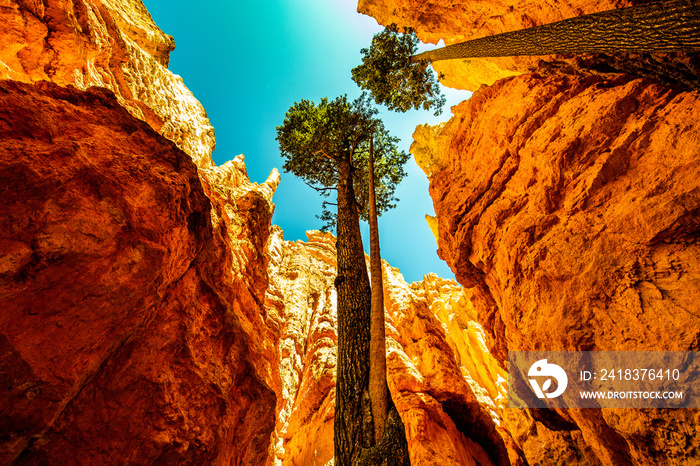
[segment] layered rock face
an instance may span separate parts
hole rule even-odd
[[[0,74],[18,82],[0,81],[0,252],[0,464],[327,464],[332,457],[335,351],[334,238],[311,232],[308,242],[285,242],[279,229],[270,229],[277,172],[261,185],[249,183],[242,157],[216,168],[210,160],[214,134],[200,105],[166,67],[172,44],[137,1],[26,2],[9,0],[0,8]],[[418,128],[412,150],[430,178],[437,216],[433,223],[441,253],[464,286],[432,276],[408,286],[397,271],[385,264],[389,385],[406,427],[413,464],[467,465],[512,464],[691,464],[698,461],[698,411],[584,410],[507,410],[505,361],[508,350],[547,349],[698,350],[699,280],[698,95],[628,76],[612,78],[528,74],[499,81],[454,109],[454,119],[440,126]],[[503,17],[471,20],[475,24],[529,25],[528,14],[569,16],[610,7],[603,5],[538,6],[525,9],[503,6]],[[410,6],[439,33],[453,20],[456,33],[465,19],[436,4]],[[525,68],[500,67],[494,77],[522,73]],[[456,69],[447,79],[465,82]],[[497,11],[484,4],[470,9]]]
[[[510,350],[697,350],[699,341],[700,257],[699,234],[700,193],[697,144],[700,139],[698,96],[625,75],[608,81],[596,77],[582,78],[527,75],[499,81],[453,109],[454,117],[443,126],[417,128],[412,151],[428,175],[438,221],[440,255],[449,263],[460,282],[481,296],[478,321],[485,327],[495,355],[504,363]],[[580,460],[585,464],[655,464],[661,457],[669,464],[685,464],[698,454],[696,436],[699,415],[695,410],[653,411],[621,410],[583,411],[573,410],[550,415],[567,420],[568,430],[580,430],[592,450]]]
[[[275,226],[268,245],[270,286],[266,298],[267,313],[280,323],[277,347],[279,376],[277,414],[275,430],[271,443],[270,464],[325,465],[333,456],[333,424],[337,335],[336,329],[335,254],[335,239],[328,235],[311,232],[309,243],[284,241],[282,230]]]
[[[435,127],[417,127],[411,151],[430,179],[430,190],[435,206],[439,252],[474,298],[478,322],[484,327],[488,347],[505,368],[508,350],[698,350],[699,282],[698,269],[698,207],[698,94],[634,75],[614,74],[613,70],[626,70],[641,74],[684,74],[677,82],[684,83],[698,79],[693,57],[665,56],[640,58],[636,64],[627,57],[573,57],[569,58],[458,60],[436,64],[447,85],[473,90],[484,84],[470,100],[453,108],[453,119]],[[696,410],[648,411],[630,410],[531,410],[527,423],[517,419],[505,424],[529,464],[693,464],[700,461],[696,436],[700,415]],[[444,2],[378,2],[361,0],[359,10],[373,15],[384,25],[392,22],[414,27],[423,40],[452,42],[541,24],[577,15],[624,6],[589,1],[531,5],[526,2],[463,4]],[[601,67],[612,73],[603,76],[595,71]]]
[[[621,76],[616,80],[522,77],[497,82],[454,109],[454,118],[440,128],[418,127],[413,150],[431,178],[431,189],[438,211],[440,251],[462,282],[471,286],[485,282],[502,293],[494,298],[498,307],[514,313],[508,320],[519,325],[504,328],[504,348],[538,348],[554,343],[565,348],[588,345],[592,349],[646,349],[685,350],[696,347],[700,333],[687,325],[687,319],[694,319],[700,283],[694,271],[698,254],[698,176],[696,143],[700,140],[700,128],[695,123],[700,107],[697,94],[679,92],[645,80]],[[606,328],[613,322],[625,333],[592,334],[587,328],[570,327],[539,336],[535,331],[543,314],[551,314],[551,324],[572,316],[576,308],[588,326]],[[528,316],[523,309],[538,310],[539,316]],[[515,101],[522,103],[518,108],[506,104]],[[500,134],[491,131],[495,124]]]
[[[174,48],[174,38],[163,33],[155,24],[140,0],[79,0],[75,1],[51,0],[36,2],[21,0],[4,0],[0,5],[0,45],[0,78],[29,82],[48,80],[63,86],[73,85],[81,89],[97,86],[112,90],[121,104],[134,116],[146,122],[155,130],[174,142],[192,157],[199,166],[212,167],[211,154],[215,145],[214,131],[202,106],[185,86],[181,78],[167,70],[169,54]]]
[[[387,343],[389,387],[406,428],[412,464],[469,465],[518,464],[520,453],[506,430],[502,428],[507,406],[505,373],[486,349],[483,331],[473,319],[475,313],[471,300],[456,283],[430,275],[424,281],[408,285],[398,271],[384,263],[388,339]],[[279,394],[278,415],[272,447],[272,464],[309,465],[325,465],[333,457],[333,424],[337,333],[335,325],[336,294],[333,284],[336,272],[335,238],[329,234],[309,232],[309,242],[285,242],[279,229],[270,237],[270,285],[267,299],[268,315],[277,314],[281,323],[278,348],[281,386],[276,390]]]

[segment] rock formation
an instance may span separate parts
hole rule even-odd
[[[261,185],[249,182],[242,156],[217,168],[210,160],[214,133],[201,106],[166,66],[174,41],[157,28],[139,0],[7,1],[0,15],[0,175],[3,181],[0,205],[0,464],[327,464],[332,457],[335,350],[335,238],[311,231],[308,242],[285,242],[281,230],[270,227],[277,172]],[[405,423],[413,464],[473,465],[620,465],[687,464],[699,461],[697,410],[507,410],[506,362],[508,350],[551,349],[606,350],[699,350],[700,196],[697,147],[700,140],[698,95],[639,76],[580,73],[605,59],[590,65],[557,60],[471,63],[473,74],[445,67],[448,82],[467,87],[490,83],[454,109],[449,123],[416,129],[412,151],[429,178],[437,216],[430,220],[441,253],[462,285],[430,275],[409,286],[395,269],[384,263],[390,390]],[[360,6],[387,23],[405,17],[426,41],[467,39],[477,30],[499,32],[622,5],[584,2],[561,5],[412,3],[387,5],[366,0]]]
[[[202,106],[185,86],[181,78],[167,70],[169,54],[175,47],[173,38],[163,33],[155,24],[140,0],[78,0],[74,1],[52,0],[33,2],[22,0],[5,0],[0,9],[0,73],[0,79],[11,79],[29,83],[44,80],[51,81],[62,86],[72,85],[84,90],[94,85],[112,90],[121,104],[134,116],[146,122],[155,130],[174,142],[202,167],[212,167],[211,154],[215,145],[214,131]]]
[[[384,262],[389,386],[406,428],[412,464],[468,465],[510,464],[509,455],[516,465],[520,453],[507,432],[499,427],[506,415],[506,374],[486,349],[482,328],[473,320],[475,312],[470,299],[455,282],[429,275],[421,282],[408,285],[398,271]],[[278,414],[271,454],[272,464],[307,465],[325,465],[333,456],[333,414],[336,355],[335,294],[333,283],[336,271],[335,238],[329,234],[309,232],[309,242],[284,242],[281,230],[275,229],[269,242],[271,283],[267,299],[268,315],[277,315],[281,325],[278,347],[280,376]]]
[[[696,144],[700,137],[698,95],[625,75],[607,81],[597,77],[580,78],[527,75],[500,81],[475,93],[471,99],[453,108],[454,118],[438,128],[418,127],[412,151],[428,175],[438,219],[439,253],[450,265],[460,283],[475,290],[483,304],[478,319],[490,335],[489,345],[502,363],[508,350],[698,350],[700,281],[696,273],[700,251],[696,240],[700,232],[697,216],[700,209]],[[686,410],[644,412],[633,410],[603,410],[594,414],[575,410],[554,414],[576,424],[568,429],[581,430],[596,458],[604,464],[653,464],[661,456],[681,462],[697,452],[694,433],[699,414]],[[679,438],[671,442],[650,425],[663,425]]]
[[[0,173],[3,179],[0,284],[3,311],[0,315],[0,381],[4,394],[0,399],[0,463],[33,464],[154,464],[261,464],[266,460],[274,422],[276,369],[273,365],[277,328],[265,315],[264,300],[268,283],[265,250],[273,207],[270,199],[280,178],[276,172],[262,185],[249,183],[241,157],[218,168],[212,164],[213,131],[200,104],[166,66],[174,40],[157,29],[141,2],[18,2],[10,1],[0,9],[0,74],[15,81],[0,81]]]
[[[446,85],[473,90],[486,83],[469,100],[453,108],[453,119],[436,127],[417,127],[411,150],[430,180],[430,193],[434,201],[439,252],[474,298],[477,320],[485,329],[487,346],[505,368],[508,350],[699,350],[698,326],[700,283],[698,276],[699,197],[698,170],[698,94],[683,91],[698,79],[697,56],[614,57],[601,56],[468,60],[435,64]],[[700,417],[696,410],[627,410],[531,410],[527,423],[516,419],[505,425],[529,464],[554,464],[553,455],[566,464],[687,464],[699,461],[696,431]],[[427,2],[398,1],[393,3],[360,0],[359,11],[374,15],[380,23],[413,26],[424,41],[449,43],[626,5],[577,0],[553,5],[531,5],[527,1],[454,4],[438,0]],[[680,86],[669,86],[640,75],[665,78],[677,74]]]
[[[236,192],[220,192],[211,174],[204,177],[213,183],[203,187],[190,157],[125,110],[108,90],[64,88],[44,81],[33,85],[3,80],[0,84],[0,171],[2,175],[0,288],[2,297],[0,371],[0,463],[29,464],[221,463],[255,464],[266,459],[269,433],[274,423],[275,394],[270,388],[270,369],[261,339],[275,340],[263,332],[262,307],[267,279],[249,270],[261,262],[272,210],[269,200],[275,182],[260,187],[250,184],[234,161],[229,171],[242,179]]]

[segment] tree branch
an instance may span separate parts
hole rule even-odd
[[[321,149],[317,151],[312,154],[316,156],[320,154],[323,155],[333,161],[337,162],[337,158],[330,155],[323,149]]]
[[[337,191],[337,187],[319,187],[315,186],[310,183],[305,181],[305,184],[318,192],[322,192],[325,193],[329,191]]]

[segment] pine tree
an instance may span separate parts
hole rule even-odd
[[[344,95],[331,101],[324,97],[318,105],[305,99],[295,103],[286,114],[283,124],[277,128],[277,138],[282,156],[286,159],[283,168],[301,178],[309,185],[324,193],[337,191],[337,214],[325,211],[323,217],[336,225],[337,237],[337,275],[335,283],[337,294],[338,343],[334,443],[336,465],[366,465],[383,464],[401,466],[408,464],[408,452],[403,424],[394,409],[387,419],[387,427],[380,443],[376,444],[372,416],[372,405],[369,390],[371,293],[360,229],[359,220],[368,218],[368,164],[370,137],[373,133],[378,155],[375,168],[377,212],[394,207],[396,186],[405,175],[403,167],[409,156],[396,148],[398,139],[391,136],[376,115],[377,111],[364,95],[351,103]]]

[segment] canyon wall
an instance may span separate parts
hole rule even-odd
[[[483,329],[474,321],[476,313],[470,296],[456,282],[429,275],[421,282],[406,284],[399,271],[383,262],[387,331],[388,379],[392,397],[405,424],[412,464],[476,465],[521,464],[521,452],[503,425],[510,424],[531,425],[535,422],[522,412],[515,416],[507,411],[506,374],[486,348]],[[336,295],[333,283],[336,273],[335,237],[327,233],[308,232],[309,242],[284,242],[281,229],[275,228],[269,242],[271,282],[267,298],[268,315],[276,314],[282,323],[278,348],[281,386],[278,390],[277,422],[271,448],[271,464],[308,465],[326,465],[333,455],[333,425],[337,334],[336,329]]]
[[[267,276],[248,270],[262,264],[272,210],[270,199],[275,183],[259,186],[248,183],[243,170],[233,162],[229,170],[241,179],[236,192],[222,193],[211,174],[203,186],[191,157],[128,113],[108,90],[64,88],[45,81],[34,85],[2,80],[0,84],[0,172],[2,176],[0,290],[2,309],[0,316],[0,386],[0,464],[174,464],[254,464],[265,461],[270,432],[274,424],[275,395],[270,386],[272,347],[258,342],[275,340],[275,330],[262,321]]]
[[[492,352],[505,365],[508,350],[699,350],[700,278],[698,274],[700,193],[697,144],[700,139],[698,95],[673,89],[651,81],[624,75],[607,81],[597,77],[581,78],[526,75],[499,81],[453,109],[453,119],[439,127],[418,127],[412,151],[428,175],[438,221],[440,255],[449,263],[459,282],[481,296],[478,321],[485,327]],[[695,410],[626,410],[566,410],[546,415],[565,420],[566,430],[580,430],[592,450],[583,465],[598,460],[604,464],[658,464],[683,464],[698,455],[696,433],[700,414]]]
[[[212,167],[211,154],[215,146],[214,131],[203,107],[185,86],[181,78],[167,70],[170,52],[175,48],[174,38],[163,33],[155,24],[140,0],[115,1],[111,0],[49,0],[38,2],[23,0],[3,0],[0,4],[0,45],[0,79],[9,79],[30,83],[45,80],[64,86],[71,85],[84,90],[93,86],[109,88],[116,96],[120,104],[134,116],[146,122],[155,130],[174,142],[194,159],[198,166]]]
[[[33,2],[6,0],[0,14],[0,150],[0,307],[0,464],[328,464],[332,456],[335,349],[335,239],[328,234],[309,232],[309,241],[288,242],[271,223],[277,172],[261,185],[249,182],[242,155],[218,168],[211,161],[213,131],[200,104],[166,66],[174,41],[156,27],[140,1],[85,0]],[[428,176],[437,216],[431,221],[441,254],[463,286],[431,275],[411,285],[385,263],[389,386],[406,428],[413,465],[686,464],[698,461],[697,410],[507,410],[506,351],[536,349],[625,350],[698,350],[699,254],[698,95],[637,76],[566,73],[541,61],[505,64],[485,61],[483,67],[445,68],[448,82],[467,87],[489,83],[456,108],[449,123],[416,129],[412,151]],[[478,29],[497,32],[615,6],[591,3],[546,5],[451,4],[435,1],[418,5],[360,2],[384,21],[408,16],[424,39],[454,41]]]
[[[264,304],[268,286],[266,245],[273,208],[271,199],[280,177],[275,171],[263,185],[249,183],[242,157],[216,168],[212,163],[213,131],[201,106],[178,78],[166,69],[173,41],[155,26],[141,2],[41,2],[7,1],[0,10],[0,76],[9,80],[0,81],[0,175],[3,181],[0,202],[0,387],[0,464],[261,464],[266,461],[275,413],[277,323],[267,317]]]
[[[444,84],[473,90],[483,84],[470,100],[452,108],[453,117],[445,124],[417,128],[411,150],[428,177],[436,214],[439,254],[450,265],[460,283],[476,296],[477,320],[484,328],[489,349],[505,368],[508,350],[699,350],[700,335],[698,329],[700,278],[698,274],[700,187],[698,183],[699,96],[683,87],[629,74],[563,73],[557,56],[509,62],[486,59],[483,67],[472,60],[454,60],[434,67],[445,73]],[[537,424],[530,432],[516,426],[510,431],[529,464],[554,464],[566,457],[565,464],[685,464],[700,461],[696,433],[700,415],[696,410],[531,410]],[[424,40],[451,42],[552,21],[564,17],[620,6],[591,2],[533,6],[526,2],[465,4],[445,2],[360,2],[359,8],[383,22],[412,26]],[[679,58],[673,56],[653,58],[659,63]],[[485,69],[499,71],[491,76],[481,73]]]

